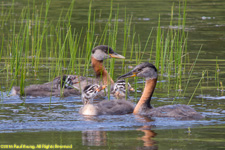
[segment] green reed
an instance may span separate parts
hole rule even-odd
[[[135,31],[135,26],[133,29],[133,33],[131,45],[130,52],[130,61],[132,61],[132,59],[134,51],[134,43],[136,34]]]
[[[2,38],[1,48],[0,53],[0,62],[1,60],[3,51],[4,39],[4,35]]]
[[[89,73],[89,65],[91,57],[90,58],[91,54],[91,50],[93,46],[95,38],[94,37],[95,31],[94,33],[95,29],[95,12],[94,10],[93,21],[91,20],[92,14],[92,0],[89,5],[88,21],[88,26],[86,36],[86,51],[85,55],[86,53],[85,58],[86,58],[85,61],[85,68],[86,68],[84,72],[85,73],[84,75]]]
[[[122,60],[118,60],[110,59],[106,61],[106,66],[112,79],[116,79],[114,69],[115,71],[115,62],[121,62],[121,74],[127,72],[128,65],[134,66],[144,61],[147,57],[149,62],[154,63],[159,70],[160,73],[159,78],[161,80],[166,78],[169,84],[167,86],[169,93],[172,82],[171,76],[176,76],[174,80],[176,81],[176,90],[181,88],[182,80],[181,81],[182,72],[185,67],[187,48],[187,35],[185,34],[186,2],[185,2],[182,14],[179,6],[179,18],[183,18],[183,21],[178,19],[178,29],[168,28],[169,29],[161,29],[160,17],[159,15],[158,25],[154,39],[153,34],[156,29],[151,29],[147,38],[143,40],[140,35],[136,33],[135,28],[132,24],[133,17],[126,14],[126,9],[123,24],[119,23],[119,6],[114,12],[113,7],[113,3],[111,0],[111,6],[109,10],[109,16],[107,22],[104,23],[104,28],[97,33],[96,26],[96,11],[92,9],[92,2],[90,2],[87,21],[87,28],[83,28],[79,31],[73,28],[71,24],[71,20],[73,12],[74,1],[72,1],[70,6],[66,11],[62,10],[56,22],[49,21],[48,15],[51,3],[52,1],[48,0],[41,7],[37,8],[34,0],[31,8],[28,2],[28,6],[23,9],[18,20],[22,20],[20,24],[15,23],[10,25],[9,27],[1,26],[12,30],[12,36],[4,35],[2,40],[0,60],[4,57],[5,59],[7,71],[12,81],[10,88],[16,83],[13,82],[20,78],[21,91],[23,90],[25,85],[25,79],[33,75],[38,78],[39,70],[43,65],[48,66],[48,77],[50,81],[56,76],[60,76],[63,74],[73,74],[75,73],[79,75],[88,76],[91,74],[90,62],[91,58],[91,49],[97,45],[104,44],[109,45],[117,52],[117,46],[118,34],[121,30],[120,25],[123,29],[122,34],[123,36],[122,55],[129,58]],[[14,4],[7,13],[5,9],[2,9],[2,14],[8,14],[1,17],[1,24],[8,22],[10,18],[15,17],[10,13],[14,11]],[[172,5],[171,14],[171,19],[170,26],[174,26],[173,17],[174,8]],[[135,78],[135,89],[137,92],[137,78]],[[32,69],[33,73],[26,74]],[[180,25],[183,29],[179,29]],[[2,50],[6,48],[6,52]]]
[[[216,57],[216,65],[215,69],[216,67],[215,74],[215,85],[217,88],[218,90],[219,88],[219,81],[220,83],[219,74],[220,70],[218,62],[218,57]]]
[[[183,96],[185,96],[186,91],[190,81],[193,71],[199,56],[202,48],[202,44],[199,50],[195,60],[190,71],[189,76],[187,82],[187,83],[184,89]]]
[[[114,18],[114,23],[112,22],[113,18],[113,1],[111,1],[110,13],[109,14],[108,20],[106,24],[105,30],[109,32],[107,33],[106,31],[104,37],[105,36],[108,40],[107,45],[110,45],[115,51],[116,47],[116,42],[118,30],[118,10],[119,10],[118,8]],[[109,68],[109,74],[113,80],[114,78],[114,66],[115,60],[113,59],[108,59],[106,62],[106,68]],[[107,88],[108,93],[107,94],[108,99],[110,100],[111,83],[111,80],[110,82],[108,77],[107,79],[109,80],[106,82],[110,83]],[[104,41],[106,42],[105,39]]]
[[[112,45],[110,46],[115,50],[116,50],[116,46],[118,30],[118,22],[119,8],[117,8],[117,11],[114,18],[114,23],[112,27],[112,30],[111,28],[109,34],[108,37],[109,35],[108,45]],[[107,68],[110,67],[110,69],[109,73],[112,79],[115,79],[114,71],[115,67],[114,65],[115,63],[115,59],[111,59],[107,61]],[[113,15],[112,17],[113,13],[112,11],[113,9],[112,5],[113,6],[112,1],[111,0],[111,5],[109,19],[108,24],[109,26],[112,21]],[[110,91],[111,90],[109,85],[108,87],[108,91]],[[108,93],[108,97],[110,97],[110,93]],[[110,64],[110,65],[108,64],[109,62]],[[109,80],[108,82],[110,82]]]
[[[202,76],[199,81],[190,99],[188,103],[188,106],[190,104],[192,100],[194,95],[196,92],[196,91],[201,83],[202,79],[204,78],[205,72],[204,70],[202,73]]]
[[[160,74],[159,79],[162,80],[166,79],[168,82],[168,84],[166,84],[168,91],[168,95],[171,87],[171,76],[175,76],[175,87],[176,91],[177,91],[181,90],[182,86],[182,74],[183,74],[186,63],[187,43],[187,36],[185,32],[185,28],[186,8],[186,0],[183,5],[183,13],[181,13],[181,7],[179,4],[178,21],[176,25],[174,22],[174,6],[171,7],[171,18],[170,25],[168,29],[162,29],[161,26],[160,19],[160,15],[159,17],[157,31],[156,39],[155,46],[156,44],[155,59],[155,63],[156,67],[160,69]],[[167,88],[165,87],[161,87],[166,85],[164,84],[160,83],[159,86],[161,88]],[[173,29],[174,26],[177,26],[177,28]],[[180,21],[183,20],[182,22]]]
[[[128,50],[128,46],[130,38],[131,33],[131,29],[132,15],[131,17],[127,17],[126,12],[126,8],[125,10],[124,25],[123,31],[124,29],[123,38],[123,42],[124,40],[123,45],[123,51],[122,53],[125,58]],[[122,73],[124,73],[125,64],[125,60],[123,60],[122,67]]]

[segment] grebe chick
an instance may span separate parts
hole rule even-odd
[[[101,86],[97,84],[93,84],[95,85],[89,85],[85,87],[82,93],[82,99],[84,106],[80,108],[79,113],[83,115],[121,115],[131,113],[133,112],[134,108],[133,104],[131,102],[124,100],[113,100],[107,101],[109,100],[104,100],[100,102],[95,105],[93,103],[93,98],[97,96],[100,91],[106,87],[107,86]]]
[[[96,75],[96,78],[92,78],[80,77],[80,83],[75,85],[78,90],[79,88],[79,90],[81,93],[83,88],[84,90],[84,87],[90,84],[111,85],[109,84],[113,85],[114,83],[114,82],[103,65],[103,61],[106,59],[111,58],[117,58],[124,59],[125,57],[114,52],[112,48],[106,45],[100,45],[92,49],[91,56],[91,63],[93,68]]]
[[[197,112],[192,108],[190,106],[184,105],[178,104],[180,105],[170,105],[153,108],[150,103],[157,81],[157,71],[156,67],[152,64],[145,62],[146,63],[142,63],[137,66],[131,71],[119,77],[119,79],[124,78],[137,76],[138,77],[142,77],[146,79],[145,87],[142,95],[133,112],[133,114],[137,114],[146,116],[155,117],[173,117],[177,119],[184,119],[188,120],[193,119],[201,119],[205,118],[201,114]]]
[[[73,88],[73,85],[78,83],[77,76],[75,75],[64,75],[61,77],[62,76],[57,77],[51,82],[49,82],[42,84],[31,85],[24,88],[24,95],[27,96],[63,96],[78,95],[79,93],[79,91]],[[20,95],[20,87],[18,86],[14,86],[12,89],[12,95]]]
[[[133,87],[132,89],[132,86],[127,82],[126,84],[125,80],[119,80],[116,82],[115,83],[111,92],[116,99],[122,99],[126,97],[126,94],[129,96],[130,91],[134,92],[135,91]]]
[[[93,84],[95,85],[88,85],[83,89],[82,96],[82,100],[84,105],[89,104],[93,104],[93,98],[97,96],[98,95],[98,91],[99,93],[103,88],[104,90],[106,86],[105,85],[101,86],[97,84]]]

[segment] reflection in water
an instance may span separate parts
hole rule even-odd
[[[153,131],[151,129],[152,126],[146,125],[136,130],[139,130],[143,132],[144,132],[144,136],[138,138],[138,140],[142,140],[144,142],[143,146],[145,147],[140,147],[137,149],[149,149],[154,150],[158,149],[158,146],[156,146],[156,140],[155,142],[152,138],[156,136],[157,134]],[[151,119],[151,118],[143,116],[137,115],[136,114],[136,119],[141,122],[145,123],[155,121]]]
[[[107,145],[107,142],[106,131],[98,131],[88,130],[86,131],[82,131],[82,145],[91,146],[103,146]],[[97,117],[95,116],[83,116],[84,120],[87,121],[97,121]]]
[[[158,149],[158,146],[156,146],[156,140],[155,142],[152,138],[156,136],[157,134],[153,131],[152,131],[150,126],[142,126],[144,127],[137,129],[139,130],[143,132],[144,132],[144,136],[138,138],[138,140],[142,140],[144,142],[143,146],[144,144],[144,148],[141,149]]]
[[[106,132],[104,131],[82,131],[82,145],[91,146],[103,146],[107,145],[107,141]]]
[[[87,121],[98,121],[97,117],[95,116],[83,115],[84,120]]]

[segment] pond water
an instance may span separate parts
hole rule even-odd
[[[187,2],[187,6],[186,31],[188,32],[188,45],[189,61],[188,66],[192,66],[198,52],[202,44],[202,49],[194,69],[193,74],[184,97],[176,95],[176,91],[173,88],[168,94],[168,89],[161,88],[164,86],[157,86],[152,101],[154,107],[171,104],[176,96],[176,103],[180,103],[187,104],[193,93],[202,75],[202,71],[207,70],[207,78],[203,78],[201,89],[198,88],[190,105],[197,111],[202,113],[206,118],[202,120],[190,120],[186,121],[176,120],[172,118],[149,118],[140,116],[136,116],[132,114],[115,116],[110,116],[106,115],[102,116],[88,117],[83,116],[78,113],[79,109],[82,105],[80,96],[67,97],[63,98],[55,97],[30,97],[8,96],[10,82],[5,72],[0,72],[1,83],[0,120],[0,141],[1,149],[16,149],[59,149],[59,146],[64,146],[62,149],[74,149],[205,149],[225,149],[225,125],[225,99],[223,86],[225,83],[225,19],[224,0],[211,1],[196,0]],[[160,14],[162,28],[174,28],[179,30],[178,26],[169,27],[171,6],[178,7],[178,1],[124,1],[113,1],[114,5],[119,4],[121,22],[123,22],[125,8],[127,14],[133,14],[132,22],[135,27],[135,31],[140,35],[141,39],[147,39],[149,32],[152,28],[156,29],[158,25],[158,18]],[[72,27],[79,29],[87,27],[87,21],[89,1],[76,0],[72,17]],[[72,1],[53,0],[51,3],[49,11],[49,19],[54,22],[55,18],[57,19],[62,8],[67,9]],[[91,7],[101,13],[101,19],[97,19],[97,22],[104,23],[108,16],[111,3],[99,0],[95,0]],[[26,80],[26,85],[37,83],[44,83],[49,79],[45,69],[42,69],[37,77],[28,76]],[[28,5],[26,0],[15,1],[15,15],[20,12],[23,7]],[[118,33],[117,52],[122,54],[123,40],[123,33]],[[12,6],[10,1],[0,0],[1,8],[8,9]],[[138,98],[140,97],[143,85],[143,80],[138,78]],[[217,84],[215,77],[215,71],[219,73],[219,87]],[[163,80],[159,80],[157,85],[166,85],[167,81]],[[182,75],[182,80],[187,81],[188,72]],[[130,98],[136,104],[135,95],[131,93]],[[114,71],[117,77],[121,74],[119,69]],[[4,60],[1,60],[1,66],[0,70],[4,68]],[[41,6],[42,2],[36,1],[37,8]],[[135,80],[129,80],[131,85],[135,84]],[[13,34],[8,31],[1,31],[5,34]],[[116,65],[120,67],[120,63],[116,61]],[[19,80],[14,83],[19,85]],[[175,84],[175,80],[170,81]],[[218,64],[219,69],[215,68]],[[147,57],[143,61],[147,61]]]

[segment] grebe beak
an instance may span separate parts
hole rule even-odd
[[[73,84],[81,83],[79,81],[72,81]]]
[[[112,58],[116,58],[125,59],[125,57],[119,54],[115,53],[111,54],[108,55]]]
[[[119,79],[124,78],[128,78],[137,76],[137,72],[135,72],[131,71],[117,78]]]
[[[107,86],[108,85],[102,85],[102,89],[105,89]]]
[[[102,85],[101,87],[96,89],[97,92],[99,92],[107,87],[107,85]]]
[[[135,92],[135,89],[133,88],[128,89],[133,92]]]

